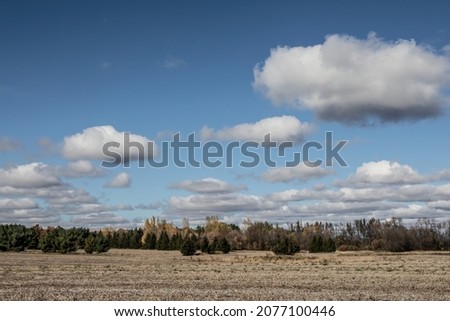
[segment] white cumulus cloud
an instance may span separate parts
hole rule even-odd
[[[126,188],[130,186],[132,180],[130,175],[126,173],[119,173],[118,175],[114,177],[111,181],[107,182],[104,186],[110,188]]]
[[[358,167],[355,173],[351,175],[348,179],[350,183],[375,184],[417,184],[427,180],[411,167],[408,165],[403,165],[393,161],[382,160],[377,162],[367,162]]]
[[[18,165],[5,169],[0,169],[0,186],[6,186],[12,188],[43,188],[62,184],[61,180],[56,173],[54,169],[47,165],[42,163],[31,163],[23,165]]]
[[[296,142],[304,140],[305,136],[309,134],[312,129],[312,125],[300,121],[294,116],[283,115],[274,117],[265,118],[254,123],[244,123],[236,125],[232,127],[227,127],[217,130],[210,128],[206,126],[202,128],[200,135],[202,139],[206,140],[210,139],[227,140],[251,141],[262,142],[266,134],[270,133],[272,141],[282,142],[283,141],[289,141]]]
[[[70,160],[102,160],[107,159],[103,152],[103,146],[107,143],[112,142],[120,144],[120,147],[113,146],[109,147],[109,151],[119,154],[123,160],[124,156],[128,156],[130,160],[133,159],[143,158],[153,155],[154,150],[148,148],[148,144],[153,142],[151,140],[143,136],[134,134],[129,134],[129,140],[132,144],[137,143],[143,146],[144,155],[140,154],[138,148],[134,147],[130,147],[125,150],[124,146],[125,138],[127,133],[117,131],[113,126],[97,126],[84,129],[83,132],[65,137],[62,149],[62,156]]]
[[[450,62],[448,57],[439,54],[424,46],[417,45],[414,40],[401,40],[389,42],[370,34],[367,39],[357,39],[351,36],[334,34],[326,37],[324,43],[311,46],[279,47],[271,50],[271,54],[264,63],[254,68],[254,88],[262,93],[276,105],[287,104],[295,107],[309,109],[316,113],[321,119],[363,124],[377,120],[384,122],[390,122],[402,120],[414,120],[437,116],[441,113],[444,105],[443,89],[449,85]]]

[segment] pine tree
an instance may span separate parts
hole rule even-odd
[[[204,253],[209,253],[209,242],[207,237],[205,236],[204,236],[201,241],[200,246],[200,250]]]
[[[200,246],[198,238],[195,234],[191,234],[191,236],[190,237],[192,242],[194,243],[196,250],[200,250]]]
[[[317,253],[318,251],[318,244],[316,235],[313,235],[313,236],[310,242],[309,247],[309,252],[312,253]]]
[[[219,246],[219,250],[222,251],[223,254],[225,254],[229,253],[231,249],[231,245],[230,244],[227,240],[226,238],[223,238],[220,243]]]
[[[57,251],[60,253],[68,253],[76,251],[77,247],[76,246],[77,240],[76,235],[75,235],[73,230],[67,230],[62,233],[61,232],[60,238],[59,247]]]
[[[194,255],[196,251],[195,247],[195,243],[193,242],[191,238],[187,237],[183,243],[180,249],[180,253],[181,252],[183,256],[190,256]]]
[[[318,239],[317,237],[317,252],[324,252],[324,246],[323,246],[324,244],[322,235],[319,235]]]
[[[209,254],[213,254],[217,251],[219,246],[219,242],[217,237],[214,237],[213,242],[209,244],[207,252]]]
[[[326,248],[330,246],[332,245],[327,245],[327,241],[324,241],[322,235],[319,235],[318,237],[315,235],[314,235],[310,242],[309,248],[309,252],[313,253],[317,253],[329,251]]]
[[[322,247],[323,252],[335,252],[336,250],[336,246],[334,240],[330,237],[326,238],[323,243],[323,249]]]
[[[88,236],[88,237],[85,241],[84,247],[84,251],[88,254],[92,254],[94,252],[96,243],[95,238],[92,234]]]
[[[144,247],[145,249],[149,249],[151,250],[156,249],[156,243],[157,241],[155,233],[152,232],[147,234],[145,239],[144,242]]]
[[[282,235],[284,236],[279,237],[272,249],[273,252],[278,255],[293,255],[298,252],[300,251],[300,247],[296,239],[287,235]]]
[[[108,239],[104,236],[102,232],[100,232],[102,231],[98,232],[95,238],[95,252],[100,253],[107,252],[109,249],[109,244]]]
[[[128,247],[132,249],[137,249],[141,248],[141,241],[143,232],[142,229],[134,228],[136,229],[130,230],[129,230],[127,234],[129,235],[129,243]]]
[[[178,233],[171,238],[170,243],[170,250],[180,250],[181,247],[183,243],[183,239],[181,235]],[[194,245],[195,247],[195,244]]]
[[[39,249],[44,252],[46,253],[57,252],[58,247],[58,229],[60,228],[47,228],[47,229],[41,236],[39,243]]]
[[[166,231],[162,231],[158,240],[157,241],[157,249],[160,250],[170,250],[170,240],[168,235]]]

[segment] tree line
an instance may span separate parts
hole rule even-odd
[[[107,252],[110,247],[109,242],[102,232],[90,231],[86,228],[74,228],[65,229],[62,227],[48,227],[44,229],[38,225],[33,226],[29,228],[23,225],[13,224],[8,225],[0,225],[0,251],[10,251],[39,250],[46,253],[69,253],[82,249],[88,254]]]
[[[200,252],[209,254],[227,253],[233,250],[270,250],[277,254],[292,255],[303,250],[311,253],[355,250],[367,250],[399,252],[417,250],[450,251],[450,222],[436,222],[432,220],[420,219],[413,225],[405,226],[400,219],[391,219],[383,222],[373,218],[369,220],[362,219],[349,223],[336,224],[317,222],[311,224],[299,222],[281,226],[267,222],[253,222],[246,219],[241,226],[221,222],[216,216],[206,217],[205,224],[191,228],[187,219],[183,219],[183,226],[179,227],[154,217],[145,221],[144,226],[132,229],[117,229],[106,228],[99,231],[91,231],[86,228],[41,227],[37,225],[30,227],[15,224],[7,225],[0,225],[0,251],[22,251],[28,249],[34,249],[49,253],[68,253],[83,249],[88,254],[106,252],[111,248],[131,249],[172,250],[180,251],[184,255],[193,255]]]

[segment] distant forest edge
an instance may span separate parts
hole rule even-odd
[[[70,253],[81,249],[90,254],[106,252],[111,248],[136,249],[176,250],[185,255],[193,255],[200,252],[211,254],[242,250],[270,250],[277,254],[292,255],[302,250],[316,253],[323,252],[366,250],[400,252],[417,250],[450,251],[450,222],[437,222],[427,219],[419,219],[413,226],[407,227],[402,224],[401,220],[396,218],[383,222],[373,218],[369,220],[362,219],[349,223],[336,224],[317,222],[313,224],[298,222],[284,227],[266,222],[253,222],[246,220],[241,227],[222,222],[215,216],[207,217],[204,225],[199,225],[195,228],[190,228],[188,219],[183,219],[183,227],[179,227],[154,217],[145,221],[144,228],[118,229],[105,228],[99,231],[91,231],[86,228],[41,227],[37,225],[30,227],[14,224],[0,226],[0,251],[21,251],[34,249],[49,253]]]

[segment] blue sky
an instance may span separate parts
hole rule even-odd
[[[449,87],[450,79],[450,5],[445,1],[270,1],[53,1],[18,1],[0,2],[0,223],[103,227],[131,227],[141,224],[146,217],[156,216],[178,223],[186,216],[194,224],[202,222],[207,215],[216,215],[228,222],[239,224],[245,218],[275,222],[316,221],[339,222],[372,217],[387,219],[396,215],[407,221],[419,218],[450,219]],[[157,147],[178,131],[184,139],[192,132],[203,142],[217,140],[225,145],[232,140],[262,140],[263,132],[278,133],[279,138],[295,138],[299,149],[307,141],[324,142],[325,132],[332,131],[335,139],[349,141],[341,151],[348,167],[338,166],[294,169],[258,167],[178,168],[172,164],[165,169],[139,168],[134,161],[129,168],[104,169],[100,165],[102,140],[115,140],[127,131],[140,141],[154,141]]]

